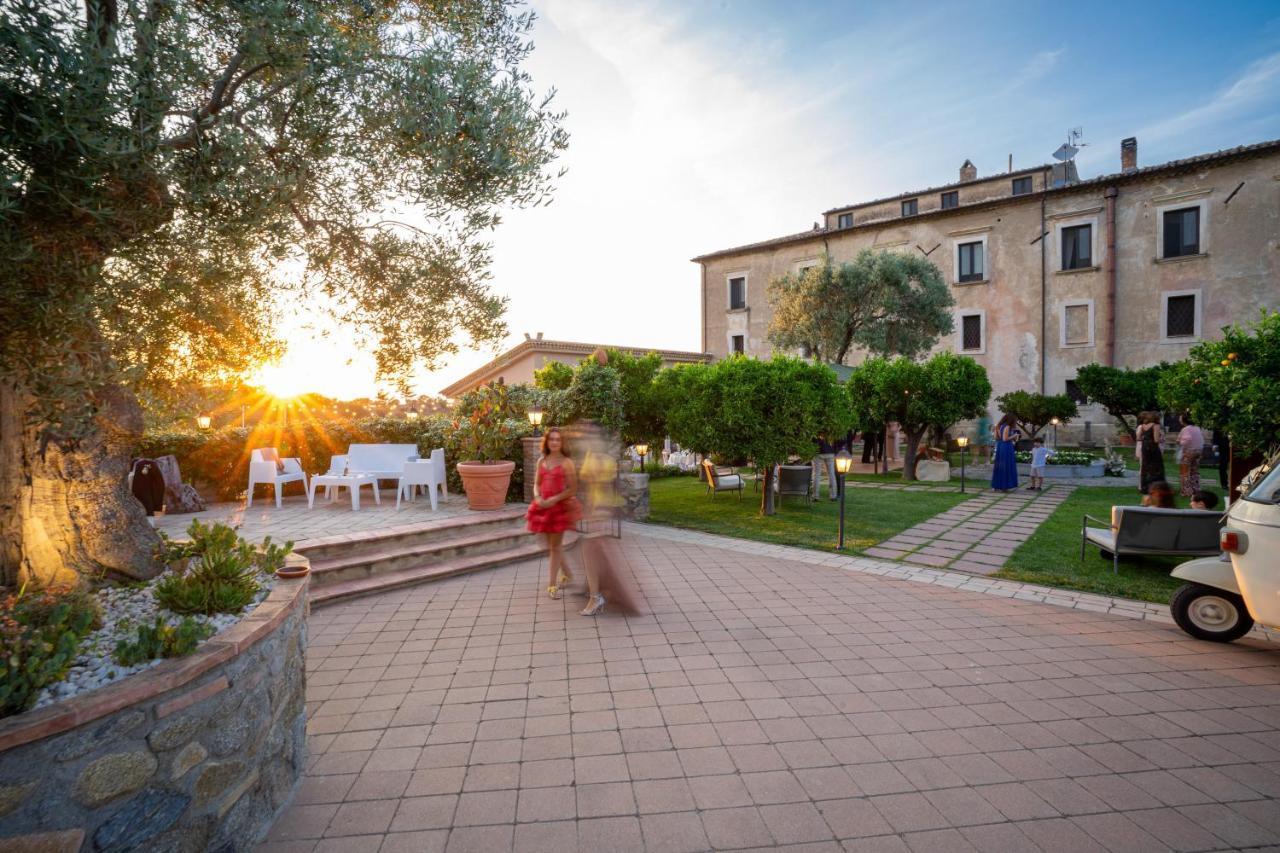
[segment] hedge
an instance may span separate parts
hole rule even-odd
[[[256,448],[275,447],[283,457],[298,457],[308,475],[328,471],[331,456],[345,453],[352,443],[393,443],[416,444],[421,455],[425,457],[435,448],[445,448],[449,490],[461,495],[462,485],[456,471],[458,447],[450,419],[443,415],[420,421],[388,417],[351,422],[306,422],[283,428],[260,426],[250,429],[235,427],[200,433],[166,431],[146,433],[137,447],[137,455],[142,457],[175,456],[185,480],[211,491],[221,500],[235,500],[245,493],[248,480],[248,463],[251,451]],[[519,501],[523,499],[523,459],[520,438],[531,433],[531,426],[524,420],[509,422],[512,440],[505,458],[517,463],[507,499]],[[302,493],[302,483],[290,483],[285,486],[285,493]]]

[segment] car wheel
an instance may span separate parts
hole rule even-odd
[[[1195,583],[1183,585],[1173,596],[1170,607],[1175,622],[1188,634],[1199,639],[1220,642],[1230,642],[1243,636],[1250,631],[1254,623],[1245,606],[1243,599],[1235,593]]]

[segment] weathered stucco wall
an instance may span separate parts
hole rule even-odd
[[[52,851],[238,851],[251,849],[263,835],[305,768],[305,717],[306,578],[279,581],[269,597],[244,620],[206,643],[192,656],[163,663],[106,688],[0,722],[0,849]]]

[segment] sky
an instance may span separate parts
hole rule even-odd
[[[1082,178],[1118,171],[1120,139],[1137,136],[1140,166],[1280,137],[1280,2],[1196,3],[895,3],[716,0],[534,0],[536,49],[526,65],[539,92],[554,88],[571,140],[560,164],[567,168],[550,207],[508,211],[494,234],[493,290],[509,298],[509,338],[495,349],[462,352],[441,369],[416,378],[418,393],[433,394],[532,333],[559,340],[697,351],[700,346],[699,267],[688,259],[703,253],[808,229],[830,207],[952,182],[967,157],[985,174],[1044,163],[1076,126],[1087,144],[1076,159]],[[274,374],[276,384],[345,398],[368,395],[373,385],[373,360],[340,332],[321,342],[302,334]]]

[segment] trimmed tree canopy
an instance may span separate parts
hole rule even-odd
[[[1157,386],[1163,372],[1168,369],[1168,364],[1163,362],[1157,365],[1137,370],[1115,368],[1095,363],[1080,368],[1075,381],[1082,395],[1091,401],[1101,405],[1131,437],[1135,436],[1135,425],[1138,414],[1144,411],[1157,410],[1161,407],[1157,396]]]
[[[1078,416],[1078,407],[1068,395],[1047,395],[1019,390],[1001,395],[995,399],[1003,412],[1014,416],[1026,437],[1032,439],[1055,418],[1064,423]]]
[[[836,434],[848,428],[848,401],[832,369],[794,358],[776,357],[766,362],[744,357],[734,357],[709,365],[684,365],[665,372],[671,374],[668,389],[678,389],[679,395],[671,398],[670,427],[672,437],[681,444],[704,453],[714,454],[730,459],[745,459],[765,469],[766,479],[762,497],[762,513],[773,514],[773,466],[787,461],[794,454],[808,460],[815,453],[815,440],[820,433]]]
[[[1233,326],[1225,328],[1223,340],[1200,343],[1192,349],[1187,360],[1171,366],[1159,381],[1159,398],[1168,410],[1189,413],[1198,424],[1224,429],[1230,435],[1233,447],[1240,454],[1266,453],[1280,447],[1280,391],[1277,386],[1280,376],[1280,312],[1265,313],[1252,328]]]
[[[943,429],[961,420],[979,416],[984,412],[991,394],[991,387],[985,369],[971,358],[941,352],[922,363],[903,357],[894,359],[872,358],[855,368],[848,381],[849,393],[858,423],[865,429],[874,429],[887,422],[897,422],[905,434],[904,479],[915,480],[915,463],[920,440],[932,426]]]
[[[876,354],[915,357],[930,350],[942,335],[952,332],[953,324],[950,309],[955,303],[938,267],[920,255],[863,249],[852,262],[833,265],[826,255],[821,264],[796,275],[785,275],[769,282],[768,293],[772,314],[768,337],[775,347],[802,351],[819,361],[842,363],[852,348],[858,347]]]

